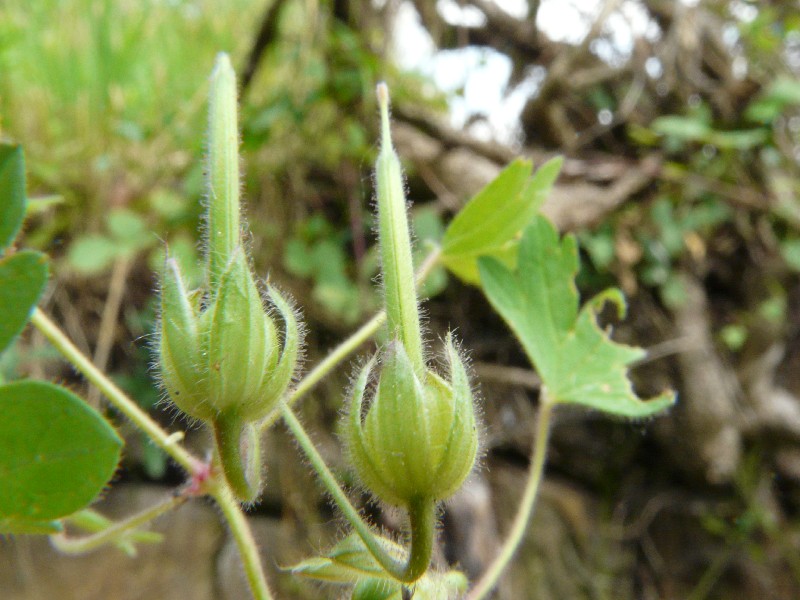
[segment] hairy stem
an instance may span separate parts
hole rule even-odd
[[[259,448],[259,435],[252,431],[253,425],[245,422],[236,411],[227,411],[217,416],[213,423],[214,438],[222,467],[225,477],[235,496],[243,502],[253,502],[258,495],[260,484],[260,470],[261,460]],[[242,444],[243,440],[246,447],[246,453],[242,454]]]
[[[430,564],[436,527],[436,502],[430,498],[421,497],[412,501],[408,508],[411,533],[411,546],[408,560],[402,581],[408,583],[414,582],[425,574]]]
[[[529,470],[528,478],[521,501],[510,531],[500,552],[467,596],[467,600],[480,600],[487,597],[496,585],[504,569],[508,566],[522,539],[527,528],[534,509],[535,502],[542,478],[546,457],[553,404],[546,396],[546,390],[542,389],[540,397],[540,407],[536,427],[536,435]]]
[[[220,508],[234,538],[242,560],[247,580],[255,600],[271,600],[272,596],[267,583],[257,546],[246,518],[238,502],[233,496],[229,488],[225,485],[218,485],[210,488],[209,493],[217,503]]]
[[[162,502],[146,509],[139,513],[128,518],[113,524],[92,535],[78,538],[71,538],[64,534],[51,535],[50,540],[53,546],[62,553],[74,555],[85,554],[106,544],[118,541],[126,534],[184,503],[189,498],[180,495],[171,496]]]
[[[412,565],[413,551],[406,564],[389,555],[381,545],[368,524],[361,517],[357,509],[353,506],[329,469],[301,424],[288,405],[284,403],[282,407],[282,414],[284,421],[298,442],[312,466],[331,496],[377,562],[383,567],[386,572],[399,581],[409,582],[417,579],[408,579],[409,573],[416,572],[417,567]],[[422,550],[418,548],[415,564],[423,561]],[[430,559],[430,552],[427,558],[428,563]]]
[[[37,307],[31,317],[31,322],[70,363],[94,385],[99,389],[112,405],[125,415],[128,419],[180,465],[190,473],[194,473],[204,468],[202,462],[177,443],[175,437],[167,433],[101,371],[94,366],[91,360],[78,350],[61,329]]]

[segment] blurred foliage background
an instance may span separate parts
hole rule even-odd
[[[393,90],[396,144],[407,166],[419,255],[441,234],[442,223],[514,156],[527,155],[539,164],[554,154],[566,155],[565,169],[545,210],[561,229],[577,233],[584,261],[579,282],[586,294],[617,284],[631,299],[630,320],[617,326],[617,336],[651,350],[635,377],[643,395],[671,386],[681,393],[677,409],[651,424],[607,423],[590,414],[564,413],[555,428],[549,480],[529,539],[498,598],[795,598],[800,596],[800,285],[800,189],[800,12],[794,2],[737,0],[516,0],[383,0],[75,0],[5,1],[0,7],[0,137],[24,144],[34,202],[23,243],[51,253],[55,271],[46,305],[82,349],[165,422],[184,428],[162,404],[149,371],[149,337],[155,318],[153,285],[167,245],[196,283],[203,275],[198,267],[207,76],[217,51],[229,51],[240,73],[244,200],[258,271],[292,293],[308,320],[310,365],[377,308],[370,168],[376,149],[375,82],[385,78]],[[537,384],[521,353],[480,294],[439,272],[426,289],[432,338],[453,327],[471,350],[486,416],[485,466],[445,512],[441,560],[459,563],[473,578],[488,560],[514,508],[529,450]],[[336,529],[328,505],[280,428],[268,437],[268,490],[254,517],[290,530],[271,556],[284,565],[323,544]],[[333,431],[350,369],[345,367],[302,405],[305,418],[342,478],[349,476]],[[2,377],[44,376],[82,385],[33,333],[3,356]],[[180,474],[132,431],[120,483],[141,486],[180,483]],[[35,570],[28,578],[17,576],[15,598],[34,598],[48,578]],[[276,573],[286,597],[318,597],[333,592],[305,586]],[[397,527],[396,516],[368,507],[387,528]],[[18,566],[20,545],[6,549]]]

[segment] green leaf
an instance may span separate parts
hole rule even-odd
[[[10,519],[3,517],[0,513],[0,535],[40,534],[45,535],[59,533],[63,531],[63,526],[60,521],[55,520],[49,521],[43,521],[31,520],[22,518]]]
[[[26,208],[25,169],[23,152],[21,147],[17,145],[0,144],[0,253],[9,246],[15,238],[22,224]]]
[[[113,474],[119,461],[122,441],[113,428],[102,416],[69,391],[53,384],[35,381],[19,381],[0,387],[0,490],[0,532],[41,533],[41,522],[62,518],[88,506],[102,490]]]
[[[709,136],[708,141],[712,144],[722,149],[745,150],[765,144],[769,137],[769,133],[767,129],[752,129],[748,130],[722,131],[715,131]]]
[[[109,232],[122,253],[132,254],[150,245],[154,244],[157,238],[149,231],[143,218],[129,209],[115,209],[107,215],[107,226]]]
[[[517,271],[513,272],[493,258],[480,258],[479,265],[482,286],[490,302],[514,332],[541,377],[549,399],[557,403],[577,404],[617,415],[636,418],[650,416],[672,405],[675,399],[673,392],[666,392],[649,401],[642,401],[633,392],[627,374],[627,366],[645,355],[643,350],[614,342],[596,323],[596,314],[606,301],[616,305],[620,314],[624,313],[624,300],[619,290],[608,290],[591,300],[579,310],[579,301],[574,279],[578,269],[578,257],[574,238],[570,235],[560,239],[553,225],[540,215],[524,232],[520,248]]]
[[[326,557],[316,557],[305,560],[289,568],[294,574],[319,580],[338,583],[353,583],[366,577],[381,579],[391,579],[390,575],[384,571],[364,545],[358,534],[352,533],[336,544],[328,553]],[[404,558],[405,552],[402,546],[380,536],[378,540],[387,552],[399,559]]]
[[[402,585],[385,572],[365,547],[358,534],[352,533],[336,544],[326,556],[308,559],[289,568],[293,574],[330,583],[347,584],[355,584],[352,598],[362,600],[402,600]],[[467,580],[463,573],[453,570],[445,572],[430,570],[414,583],[414,598],[421,600],[445,600],[462,596],[467,587]],[[377,537],[379,542],[385,550],[399,560],[404,560],[406,553],[403,547],[384,537]]]
[[[0,314],[0,353],[4,350],[18,334],[22,331],[46,286],[48,275],[47,257],[43,254],[33,251],[22,251],[8,257],[0,262]]]
[[[672,137],[680,140],[700,142],[706,141],[712,132],[711,128],[706,121],[695,116],[689,117],[673,115],[658,117],[651,123],[651,127],[656,133]]]
[[[517,159],[507,167],[491,182],[473,197],[455,217],[445,232],[442,244],[442,263],[456,275],[468,283],[478,284],[477,257],[486,255],[499,257],[512,267],[517,237],[534,216],[547,197],[560,171],[563,159],[558,156],[541,166],[531,178],[532,165],[530,161]]]
[[[62,195],[52,195],[35,197],[28,197],[26,202],[25,215],[26,218],[32,215],[38,215],[45,212],[51,208],[64,203],[65,199]]]
[[[85,275],[97,275],[109,267],[115,259],[123,253],[123,249],[113,240],[103,235],[87,235],[79,238],[71,244],[67,256],[68,264],[76,271]]]
[[[782,256],[788,267],[795,271],[800,272],[800,238],[792,238],[781,241],[780,246],[780,251]]]

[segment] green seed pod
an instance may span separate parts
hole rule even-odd
[[[273,410],[290,383],[296,367],[301,340],[297,319],[289,303],[274,289],[268,288],[269,300],[284,323],[282,336],[266,310],[243,253],[238,249],[222,276],[215,296],[203,310],[193,305],[192,296],[186,292],[175,260],[168,261],[162,282],[159,357],[162,385],[175,405],[188,415],[211,424],[214,429],[219,453],[232,487],[245,490],[245,471],[258,472],[252,464],[236,465],[244,449],[251,460],[258,460],[257,440],[245,426],[262,419]],[[255,493],[252,484],[239,497],[251,499]]]
[[[220,53],[211,78],[209,136],[207,236],[207,291],[187,293],[175,260],[168,260],[162,283],[158,354],[163,387],[177,407],[190,416],[210,424],[214,431],[218,455],[229,484],[240,500],[254,500],[258,492],[261,467],[257,422],[274,410],[290,383],[296,367],[301,341],[298,323],[291,305],[275,289],[267,288],[267,298],[284,323],[282,331],[265,306],[241,244],[239,209],[239,179],[236,80],[229,58]]]
[[[449,382],[431,371],[426,371],[424,381],[419,379],[402,343],[392,342],[383,353],[382,364],[378,367],[374,359],[363,368],[354,385],[345,428],[345,440],[357,473],[364,483],[378,498],[392,505],[407,507],[419,499],[442,500],[453,494],[461,485],[473,467],[477,455],[478,439],[472,394],[464,365],[448,335],[446,344],[449,367]],[[370,374],[379,370],[377,386],[364,416],[364,399]]]

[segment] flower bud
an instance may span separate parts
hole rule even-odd
[[[374,358],[363,368],[354,384],[345,431],[346,442],[357,473],[367,487],[379,498],[393,505],[409,507],[416,499],[442,500],[453,494],[461,485],[473,467],[476,458],[478,439],[472,394],[464,365],[449,335],[446,344],[449,367],[449,382],[427,369],[423,380],[418,377],[402,343],[392,342],[383,353],[382,364],[378,366]],[[379,371],[377,386],[364,416],[364,400],[370,373]]]

